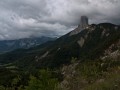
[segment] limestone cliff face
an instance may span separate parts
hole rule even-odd
[[[83,47],[85,40],[82,36],[79,41],[78,40],[78,44],[81,46],[79,47]]]
[[[80,28],[83,29],[85,29],[88,25],[88,17],[86,16],[81,16]]]
[[[81,16],[80,25],[78,25],[78,27],[70,33],[70,36],[80,33],[81,31],[89,27],[87,26],[89,25],[88,22],[88,17],[86,16]]]

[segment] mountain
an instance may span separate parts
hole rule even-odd
[[[63,36],[53,41],[49,41],[31,48],[13,50],[13,51],[2,54],[0,54],[0,90],[7,90],[5,89],[11,90],[12,87],[13,89],[14,90],[48,90],[120,90],[120,25],[115,25],[110,23],[106,23],[94,24],[89,25],[87,17],[83,16],[85,17],[82,17],[81,23],[77,28]]]
[[[37,46],[48,41],[55,40],[55,38],[45,37],[39,37],[33,38],[35,37],[31,38],[27,38],[15,40],[4,40],[0,41],[0,53],[2,53],[10,51],[17,49],[23,48],[26,49],[28,48]]]
[[[67,34],[61,37],[54,41],[44,43],[44,44],[28,49],[23,49],[14,51],[1,55],[0,56],[0,62],[3,63],[8,63],[15,62],[18,66],[19,67],[32,67],[32,66],[37,68],[50,67],[52,68],[61,66],[61,65],[70,63],[72,57],[73,59],[73,57],[77,58],[82,61],[91,59],[93,60],[102,56],[104,56],[105,51],[112,45],[115,44],[115,46],[113,46],[111,52],[116,50],[120,46],[116,46],[116,43],[118,43],[120,39],[120,26],[109,23],[103,23],[95,25],[97,24],[88,25],[84,30],[80,30],[79,32],[73,35],[71,35],[71,32],[74,32],[74,30]]]

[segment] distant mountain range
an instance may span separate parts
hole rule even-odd
[[[57,38],[46,37],[42,36],[44,37],[37,37],[31,38],[27,38],[15,40],[4,40],[0,41],[0,53],[3,53],[17,49],[28,49],[28,48],[37,46],[46,42],[49,41],[55,40]]]

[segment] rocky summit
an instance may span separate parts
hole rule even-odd
[[[87,28],[88,28],[89,23],[88,18],[87,16],[81,16],[80,23],[77,28],[72,31],[71,30],[70,36],[80,33],[81,31]]]
[[[80,28],[83,29],[85,29],[88,25],[88,17],[86,16],[81,16]]]

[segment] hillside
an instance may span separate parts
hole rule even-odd
[[[32,66],[43,67],[58,67],[63,64],[67,63],[67,65],[70,61],[72,57],[78,58],[78,59],[82,60],[91,59],[95,59],[101,57],[107,48],[113,44],[117,43],[119,41],[120,35],[120,26],[115,25],[108,23],[100,23],[102,24],[94,25],[96,24],[88,25],[90,26],[86,29],[77,34],[71,36],[70,34],[71,32],[67,34],[52,42],[48,42],[34,48],[23,50],[19,50],[8,53],[1,55],[0,56],[0,61],[3,63],[7,62],[7,63],[15,61],[21,64],[20,65],[20,66],[24,64],[25,64],[26,67],[34,63],[35,65]]]
[[[43,88],[39,90],[80,90],[80,89],[85,90],[115,90],[113,89],[119,90],[119,83],[120,68],[119,70],[120,64],[120,26],[109,23],[103,23],[99,24],[93,24],[88,26],[82,30],[79,31],[79,27],[54,41],[50,41],[40,45],[27,49],[20,49],[0,55],[0,64],[1,62],[0,68],[1,72],[2,72],[0,76],[1,76],[0,82],[3,89],[7,85],[10,87],[12,86],[15,78],[15,81],[17,77],[17,82],[11,87],[15,88],[16,87],[23,88],[19,90],[33,90],[29,88],[33,88],[34,90],[38,90],[40,89],[38,88]],[[7,83],[5,82],[9,79],[10,81]],[[59,87],[59,89],[56,89],[56,86]],[[24,89],[27,88],[29,89]],[[10,89],[13,90],[15,89]]]

